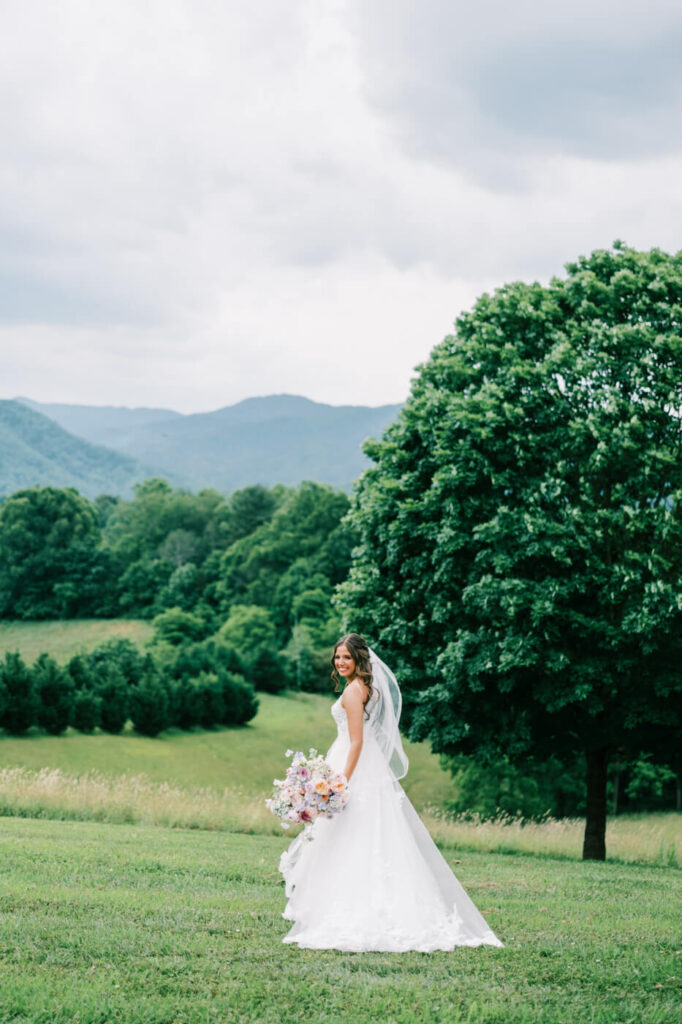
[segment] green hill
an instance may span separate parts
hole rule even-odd
[[[294,486],[307,479],[347,489],[369,463],[360,449],[364,439],[379,436],[396,417],[401,405],[367,406],[331,406],[293,395],[273,395],[248,399],[212,412],[184,416],[164,410],[39,404],[25,399],[18,400],[53,418],[59,425],[90,440],[98,440],[133,460],[155,468],[155,473],[196,490],[209,486],[225,493],[253,484],[271,486],[280,483]]]
[[[72,486],[91,499],[104,492],[126,495],[131,494],[133,484],[151,475],[151,471],[134,457],[99,446],[72,435],[46,416],[16,401],[0,400],[0,498],[26,487],[51,485],[61,487]]]
[[[17,397],[17,401],[57,422],[63,429],[94,444],[106,446],[118,451],[131,441],[136,430],[150,424],[159,424],[172,419],[181,419],[183,415],[170,409],[138,407],[73,405],[62,403],[40,403],[24,397]]]
[[[129,724],[123,734],[114,736],[103,733],[84,735],[70,729],[63,736],[51,737],[32,729],[26,736],[14,737],[0,733],[0,758],[4,769],[23,767],[31,770],[57,769],[72,776],[93,770],[113,777],[142,775],[152,783],[168,783],[181,787],[211,787],[219,791],[226,787],[261,802],[271,792],[273,778],[281,775],[287,763],[284,753],[287,748],[306,750],[313,745],[324,754],[335,736],[335,727],[330,712],[331,701],[321,695],[294,693],[280,697],[259,693],[260,707],[257,716],[248,726],[240,729],[199,730],[187,732],[170,729],[154,740],[135,734]],[[438,757],[431,753],[427,744],[412,744],[406,741],[406,751],[410,760],[410,770],[404,781],[404,789],[418,808],[446,801],[454,796],[454,784],[451,776],[440,768]],[[274,821],[264,812],[257,820]]]
[[[185,732],[170,730],[153,740],[135,734],[129,725],[120,737],[101,733],[88,736],[69,730],[64,736],[50,737],[32,729],[26,736],[14,737],[0,732],[0,762],[5,768],[56,769],[75,775],[94,769],[112,776],[144,774],[151,782],[169,782],[179,786],[237,787],[241,792],[261,798],[270,792],[272,780],[285,766],[284,752],[288,747],[303,749],[314,746],[324,753],[336,733],[330,711],[331,699],[317,694],[290,693],[282,697],[259,693],[260,709],[255,719],[245,728]],[[152,633],[149,623],[121,619],[42,622],[0,622],[0,659],[7,650],[17,650],[31,663],[44,650],[64,663],[75,653],[92,649],[106,640],[127,637],[142,647]],[[411,766],[404,787],[417,807],[441,803],[453,796],[453,781],[426,743],[405,743]]]

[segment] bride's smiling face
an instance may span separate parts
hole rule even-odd
[[[334,656],[334,665],[337,672],[342,678],[348,679],[352,679],[355,672],[356,664],[348,648],[343,643],[337,647]]]

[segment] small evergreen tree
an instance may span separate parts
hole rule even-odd
[[[171,724],[171,709],[168,689],[159,679],[156,673],[147,671],[130,695],[130,717],[134,727],[137,732],[150,737],[156,736]]]
[[[38,704],[37,720],[39,725],[52,735],[58,735],[66,729],[72,718],[75,690],[74,684],[67,670],[58,665],[56,661],[44,652],[39,657],[33,667],[32,673]]]
[[[97,682],[96,675],[90,660],[87,656],[81,655],[74,655],[67,664],[67,670],[74,684],[76,692],[87,690],[93,690]]]
[[[180,729],[188,730],[200,723],[201,711],[199,694],[192,679],[186,675],[172,682],[169,689],[170,705],[170,723]]]
[[[199,711],[198,724],[205,728],[211,728],[223,722],[225,715],[225,706],[223,694],[223,684],[219,676],[213,673],[202,672],[193,683],[197,694]]]
[[[222,673],[219,677],[221,681],[224,711],[220,724],[231,726],[243,725],[255,717],[259,706],[259,702],[252,685],[244,680],[241,676],[230,673]]]
[[[107,641],[94,649],[87,657],[87,663],[96,675],[99,671],[99,667],[103,664],[116,664],[129,687],[135,687],[147,669],[146,659],[133,642],[125,638]]]
[[[217,672],[221,670],[242,674],[244,670],[243,664],[234,648],[211,639],[195,643],[184,643],[179,647],[171,668],[173,678],[179,678],[185,676],[196,678],[202,671],[209,672]]]
[[[1,669],[0,671],[0,723],[2,723],[4,713],[8,703],[8,692],[3,679]]]
[[[286,674],[281,661],[273,651],[263,647],[256,657],[250,668],[249,677],[255,688],[264,692],[277,693],[286,688],[287,682]]]
[[[244,675],[245,669],[243,660],[235,648],[212,638],[204,642],[208,653],[216,670],[222,670],[239,675]]]
[[[120,668],[114,664],[103,663],[100,668],[96,692],[101,701],[101,715],[100,726],[104,731],[114,734],[120,733],[125,725],[129,715],[129,690]]]
[[[83,733],[92,733],[101,723],[101,697],[92,689],[81,689],[75,691],[71,723],[75,729]]]
[[[38,702],[30,669],[26,666],[18,652],[12,653],[8,652],[0,666],[0,676],[5,692],[5,706],[0,721],[0,725],[9,732],[16,735],[22,734],[36,722],[38,711]]]

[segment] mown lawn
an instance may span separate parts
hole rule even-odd
[[[280,943],[289,925],[280,917],[285,901],[276,863],[287,839],[145,827],[3,818],[0,823],[0,1024],[205,1024],[370,1024],[460,1024],[679,1024],[682,1001],[682,871],[489,854],[447,854],[457,874],[506,945],[504,949],[465,949],[433,954],[348,954],[331,951],[303,951]],[[350,879],[330,878],[330,885],[350,885]]]

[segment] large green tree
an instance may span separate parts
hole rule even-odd
[[[361,537],[351,574],[340,595],[347,626],[363,631],[397,666],[406,695],[405,719],[413,739],[429,738],[436,752],[477,755],[479,761],[504,755],[516,761],[582,752],[586,762],[587,816],[583,856],[598,859],[605,857],[606,775],[609,753],[656,727],[682,735],[682,255],[638,252],[619,243],[567,265],[567,275],[546,285],[515,283],[483,296],[423,365],[399,419],[380,440],[364,447],[375,463],[358,481],[351,518]]]
[[[16,492],[0,506],[0,617],[24,619],[62,618],[91,612],[97,589],[98,547],[101,535],[96,512],[92,504],[72,488],[36,487]]]

